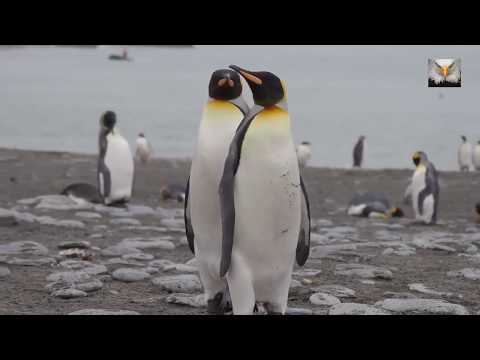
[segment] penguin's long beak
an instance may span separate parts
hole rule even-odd
[[[249,71],[241,68],[235,65],[230,65],[229,67],[233,70],[237,72],[249,82],[253,83],[257,85],[262,85],[263,83],[262,79],[255,75],[255,72]]]

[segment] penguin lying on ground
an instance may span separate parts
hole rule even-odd
[[[209,98],[204,108],[198,135],[196,152],[192,160],[191,170],[185,193],[185,222],[187,238],[191,250],[196,256],[200,278],[204,289],[207,302],[207,309],[209,313],[222,314],[228,311],[229,305],[227,283],[220,275],[220,263],[222,256],[222,242],[220,201],[218,190],[229,146],[237,128],[249,109],[242,96],[242,87],[240,76],[232,70],[226,69],[216,71],[212,74],[209,85]]]
[[[413,210],[415,215],[415,219],[426,224],[435,224],[437,220],[437,216],[439,201],[439,196],[440,190],[438,178],[438,174],[434,166],[428,159],[427,155],[423,152],[416,152],[413,156],[413,161],[416,167],[411,182],[411,194]]]
[[[97,175],[99,191],[105,205],[123,204],[127,202],[131,199],[134,179],[134,163],[129,144],[116,127],[117,118],[115,113],[111,111],[107,111],[101,118],[100,123],[99,146],[98,166]]]
[[[92,203],[102,203],[102,199],[99,194],[97,187],[93,185],[86,183],[76,183],[70,185],[63,190],[62,190],[61,194],[69,197],[77,202],[83,200]]]
[[[347,214],[351,216],[355,216],[375,218],[380,218],[403,217],[404,213],[401,208],[395,207],[391,207],[388,198],[382,193],[367,192],[363,193],[355,194],[348,207]]]
[[[222,232],[222,252],[220,270],[220,276],[226,276],[228,282],[234,314],[252,314],[256,302],[262,303],[269,314],[285,314],[293,267],[296,259],[299,265],[303,265],[308,258],[310,245],[310,210],[305,186],[300,175],[297,156],[292,138],[287,103],[286,85],[275,75],[269,72],[251,72],[233,65],[229,67],[238,72],[247,82],[253,93],[254,105],[242,121],[236,132],[229,149],[219,189],[221,206]]]

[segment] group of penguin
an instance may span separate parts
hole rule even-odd
[[[472,166],[476,171],[480,171],[480,139],[474,146],[468,142],[466,136],[461,136],[462,142],[459,148],[458,153],[458,162],[460,171],[468,172]]]
[[[213,314],[253,314],[261,304],[268,314],[285,314],[294,264],[304,265],[310,254],[310,204],[301,171],[311,157],[310,142],[303,142],[296,149],[293,140],[287,102],[287,84],[272,72],[254,72],[232,65],[227,69],[217,70],[212,74],[208,88],[209,95],[199,127],[197,143],[184,193],[184,221],[189,248],[194,253],[207,304],[207,312]],[[116,113],[107,110],[100,119],[99,148],[97,176],[98,192],[104,204],[110,206],[126,204],[131,198],[135,179],[134,159],[127,141],[118,131]],[[423,151],[414,153],[412,160],[416,167],[405,195],[411,202],[416,219],[428,224],[436,223],[439,197],[438,173]],[[404,216],[401,208],[391,208],[388,199],[377,194],[362,194],[353,199],[348,210],[349,215],[387,218]],[[137,141],[136,159],[146,163],[152,155],[152,147],[141,133]],[[354,168],[362,164],[364,135],[354,147]],[[244,99],[241,77],[247,82],[253,96],[254,104],[251,108]]]

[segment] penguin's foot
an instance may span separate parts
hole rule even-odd
[[[227,293],[219,292],[215,295],[213,299],[207,300],[207,313],[215,315],[223,315],[228,313],[232,311],[232,307],[230,297],[227,289]]]
[[[265,305],[264,303],[264,307],[267,313],[267,315],[284,315],[280,312],[274,310],[277,310],[270,304],[266,303]]]

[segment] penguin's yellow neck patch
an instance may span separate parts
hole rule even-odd
[[[240,117],[240,121],[243,116],[242,112],[233,104],[228,101],[210,99],[204,109],[204,118],[210,121],[220,121],[230,119],[236,119]]]
[[[426,172],[426,166],[422,164],[421,164],[417,166],[417,171],[420,172]]]

